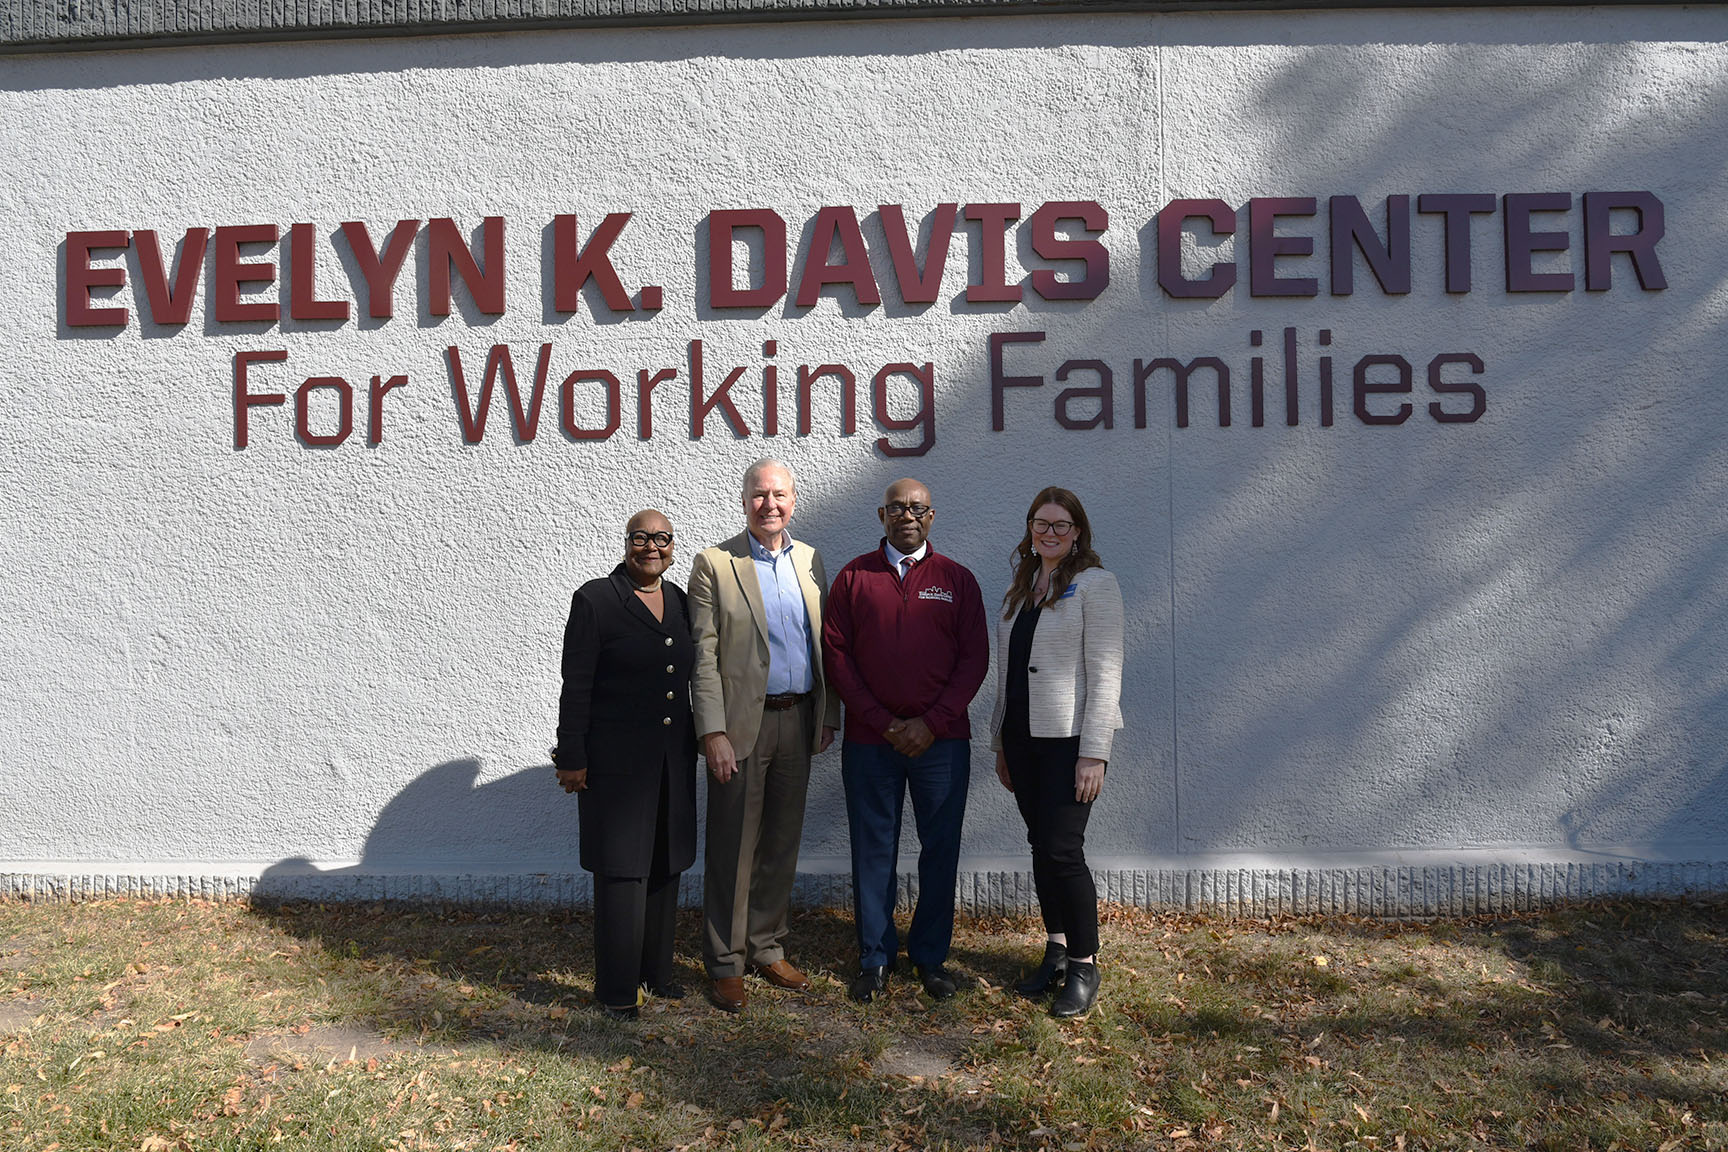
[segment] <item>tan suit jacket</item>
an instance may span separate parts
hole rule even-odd
[[[769,645],[764,607],[747,533],[743,533],[696,555],[688,585],[697,658],[692,679],[693,712],[698,735],[724,730],[738,758],[748,757],[760,731],[769,667]],[[812,754],[821,742],[821,728],[840,726],[840,699],[827,682],[822,666],[820,638],[828,585],[820,555],[807,544],[796,542],[791,555],[803,594],[812,637],[816,638],[811,655],[818,722],[812,726]]]

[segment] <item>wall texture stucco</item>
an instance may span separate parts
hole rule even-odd
[[[1471,910],[1504,898],[1728,885],[1728,568],[1722,177],[1728,158],[1728,14],[1719,9],[1100,16],[529,33],[13,58],[1,74],[0,521],[10,577],[0,592],[0,867],[13,891],[265,890],[579,897],[572,804],[549,779],[558,644],[571,588],[610,566],[628,513],[652,503],[676,522],[683,580],[694,548],[738,530],[737,473],[755,456],[778,454],[801,471],[798,533],[838,565],[876,541],[873,511],[886,480],[911,472],[936,493],[935,539],[999,596],[1026,499],[1045,482],[1080,491],[1130,607],[1124,729],[1089,843],[1119,897],[1258,909]],[[924,244],[940,203],[1022,205],[1006,247],[1010,282],[1044,267],[1027,218],[1050,201],[1095,201],[1109,213],[1110,286],[1094,300],[967,301],[986,264],[981,225],[961,218],[935,304],[901,301],[878,204],[901,204]],[[1577,275],[1574,291],[1508,292],[1506,202],[1473,219],[1471,290],[1448,292],[1442,217],[1411,211],[1411,290],[1391,295],[1355,254],[1355,292],[1337,296],[1328,261],[1327,197],[1356,196],[1383,233],[1390,195],[1570,193],[1532,228],[1563,233],[1529,267]],[[132,310],[118,329],[69,325],[70,232],[155,229],[169,253],[187,229],[275,223],[282,240],[241,252],[281,274],[240,299],[283,302],[279,322],[218,320],[213,247],[186,325],[151,321],[137,245],[93,255],[128,281],[93,302]],[[709,211],[771,207],[787,221],[794,284],[823,205],[855,205],[883,305],[831,286],[814,305],[719,310],[707,302]],[[449,317],[432,313],[430,241],[419,231],[386,320],[375,317],[340,224],[363,220],[378,243],[398,220],[446,217],[477,241],[483,217],[505,218],[506,309],[489,316],[459,287]],[[1607,291],[1584,291],[1583,194],[1647,190],[1666,207],[1658,292],[1615,255]],[[573,211],[586,238],[607,212],[635,214],[611,250],[626,291],[661,287],[664,307],[615,312],[591,283],[575,315],[558,311],[551,284],[553,216]],[[1156,215],[1180,197],[1216,197],[1241,213],[1234,239],[1188,238],[1184,270],[1240,256],[1241,283],[1219,299],[1173,299],[1159,287]],[[965,846],[977,904],[1020,903],[1023,832],[978,743]],[[446,348],[457,347],[471,392],[493,345],[508,344],[524,388],[546,343],[550,372],[536,436],[515,436],[500,387],[481,443],[464,444]],[[1281,256],[1275,275],[1319,279],[1313,297],[1249,293],[1250,198],[1312,196],[1320,214],[1279,220],[1277,235],[1314,237],[1314,255]],[[811,895],[836,895],[847,852],[837,753],[817,760],[803,851]],[[355,386],[354,434],[334,448],[295,439],[294,389],[324,375]],[[1168,374],[1155,377],[1137,427],[1135,362],[1223,360],[1233,376],[1231,425],[1221,428],[1210,376],[1193,378],[1189,426],[1178,427]],[[289,319],[290,224],[313,225],[318,296],[353,302],[349,320]],[[899,375],[875,412],[870,377],[891,363],[932,366],[934,443],[924,455],[889,460],[875,444],[918,445],[916,389]],[[808,436],[798,432],[797,367],[842,363],[858,373],[857,432],[844,435],[837,385],[817,383]],[[234,356],[261,349],[288,356],[251,367],[252,389],[287,392],[287,404],[248,411],[249,446],[235,447]],[[708,397],[731,369],[744,436],[717,409],[692,433],[696,341]],[[1002,390],[1003,430],[992,430],[991,333],[1036,333],[1004,350],[1002,371],[1044,383]],[[1412,393],[1367,396],[1371,417],[1412,407],[1395,427],[1361,421],[1352,388],[1396,380],[1395,356],[1412,365]],[[1429,363],[1450,353],[1437,379],[1481,386],[1480,419],[1447,423],[1471,398],[1430,388]],[[620,429],[604,440],[572,437],[608,418],[597,370],[620,380]],[[376,445],[366,444],[370,377],[397,375]],[[638,433],[639,373],[665,369],[647,439]],[[1112,374],[1113,427],[1063,428],[1096,414],[1100,364]],[[335,390],[309,393],[308,427],[336,427]],[[1286,340],[1295,343],[1299,423],[1285,425]],[[778,369],[777,433],[764,432],[767,365]],[[1254,358],[1263,371],[1265,427],[1250,421]],[[1323,356],[1332,366],[1335,422],[1321,425]],[[762,251],[744,246],[737,278],[762,274]]]

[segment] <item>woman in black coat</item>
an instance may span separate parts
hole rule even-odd
[[[634,1019],[644,991],[675,999],[684,994],[673,978],[672,955],[679,875],[694,862],[696,743],[688,686],[695,655],[685,592],[663,576],[673,557],[672,525],[660,512],[644,509],[627,523],[623,561],[609,576],[587,582],[573,596],[562,656],[563,687],[554,760],[560,785],[579,796],[580,865],[593,874],[595,930],[595,998],[610,1016]]]

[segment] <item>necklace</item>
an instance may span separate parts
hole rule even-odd
[[[631,581],[633,589],[637,592],[647,594],[659,591],[662,585],[663,577],[657,577],[651,585],[638,585],[633,581]]]
[[[1050,580],[1054,572],[1054,568],[1045,568],[1041,566],[1040,571],[1033,584],[1034,602],[1042,602],[1048,592]]]

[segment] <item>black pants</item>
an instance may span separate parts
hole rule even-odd
[[[1018,737],[1004,730],[1003,747],[1019,810],[1025,823],[1032,852],[1034,879],[1046,932],[1065,934],[1069,955],[1094,956],[1098,946],[1097,896],[1092,873],[1084,857],[1085,831],[1092,805],[1075,800],[1075,769],[1080,737],[1054,738]]]
[[[645,877],[619,877],[594,874],[595,997],[603,1006],[622,1007],[636,1004],[638,984],[671,984],[673,973],[673,953],[679,874],[656,871]],[[663,786],[656,824],[656,841],[652,859],[657,862],[667,860],[667,793]]]

